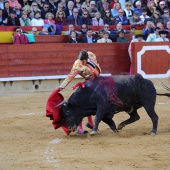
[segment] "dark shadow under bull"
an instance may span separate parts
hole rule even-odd
[[[140,119],[137,110],[142,107],[144,107],[148,115],[151,119],[153,126],[150,134],[156,134],[157,130],[158,122],[158,116],[155,111],[154,106],[155,108],[156,97],[157,93],[155,88],[153,84],[150,80],[145,79],[139,75],[120,75],[118,76],[102,77],[98,77],[92,80],[86,81],[84,88],[80,87],[73,93],[67,102],[63,101],[62,103],[57,106],[62,105],[62,115],[69,129],[74,131],[80,123],[84,117],[91,115],[96,115],[95,120],[95,124],[90,134],[97,134],[98,130],[99,123],[102,121],[109,125],[110,128],[115,132],[121,129],[127,125],[132,123]],[[120,123],[117,128],[112,118],[117,112],[125,111],[130,117],[130,118]],[[170,93],[160,94],[158,95],[170,96]]]

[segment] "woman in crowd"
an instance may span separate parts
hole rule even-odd
[[[104,24],[113,25],[114,25],[115,20],[112,16],[110,10],[106,10],[104,14],[104,19],[103,17],[104,23]]]
[[[125,3],[124,16],[126,16],[128,19],[133,16],[132,4],[130,2],[127,2]]]
[[[64,11],[57,11],[56,15],[55,24],[62,25],[67,25],[67,21],[66,16]]]
[[[119,3],[119,0],[113,0],[109,1],[110,3],[110,9],[112,9],[113,8],[115,3]]]
[[[5,1],[4,4],[3,15],[5,19],[7,19],[10,15],[10,11],[13,9],[9,6],[9,2],[7,1]],[[6,21],[7,21],[8,20],[6,20]]]
[[[104,24],[104,22],[102,18],[101,19],[101,15],[100,12],[96,12],[95,15],[94,19],[93,17],[92,20],[92,25],[95,26],[103,26]]]
[[[31,19],[34,18],[36,10],[37,11],[41,9],[38,8],[38,4],[36,2],[32,2],[31,6],[31,10],[30,15],[29,15]]]
[[[160,23],[164,24],[164,20],[161,16],[159,11],[157,10],[156,9],[151,17],[151,21],[155,24]]]
[[[74,0],[74,8],[77,8],[78,10],[81,9],[81,3],[82,5],[81,0]]]
[[[152,16],[156,9],[156,5],[154,1],[150,1],[149,5],[148,3],[147,12],[147,14],[150,18]]]
[[[117,3],[115,3],[113,8],[111,9],[111,13],[113,17],[119,16],[118,15],[118,11],[121,7],[121,5],[118,1]]]
[[[31,26],[31,22],[30,19],[29,19],[26,11],[22,11],[22,15],[20,19],[19,17],[20,23],[20,25],[23,26]]]
[[[90,0],[85,0],[82,4],[82,5],[86,5],[88,8],[90,5]]]
[[[55,21],[53,20],[54,16],[51,12],[48,12],[45,17],[47,18],[44,20],[44,24],[50,24],[48,25],[55,24]]]

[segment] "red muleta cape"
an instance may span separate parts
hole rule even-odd
[[[54,129],[57,129],[61,127],[68,136],[70,134],[70,132],[67,127],[65,122],[63,118],[62,120],[61,110],[61,106],[60,106],[56,108],[54,107],[64,100],[64,97],[59,93],[58,89],[57,89],[53,91],[49,97],[46,104],[46,116],[50,118],[50,120],[53,120],[52,125],[53,123]]]

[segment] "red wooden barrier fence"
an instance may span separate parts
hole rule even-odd
[[[0,78],[11,77],[39,76],[62,75],[68,74],[80,50],[85,49],[94,52],[97,56],[98,61],[102,69],[102,73],[123,74],[128,74],[130,62],[128,53],[127,48],[128,50],[129,43],[109,43],[103,44],[105,43],[99,44],[98,43],[92,44],[83,44],[85,43],[77,44],[70,44],[64,43],[66,44],[60,43],[57,44],[51,43],[47,44],[40,44],[18,45],[0,45]]]
[[[162,78],[169,77],[170,75],[170,43],[168,42],[158,42],[152,43],[143,42],[139,43],[133,43],[132,46],[132,59],[133,73],[138,73],[142,75],[143,77],[148,78]]]

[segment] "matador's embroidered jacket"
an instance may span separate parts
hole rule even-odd
[[[89,56],[89,58],[86,65],[83,65],[81,60],[76,60],[72,67],[71,71],[66,78],[62,83],[60,86],[60,88],[65,88],[73,79],[77,74],[79,74],[86,80],[93,78],[100,75],[101,71],[101,69],[98,63],[97,62],[95,54],[91,52],[87,52]]]

